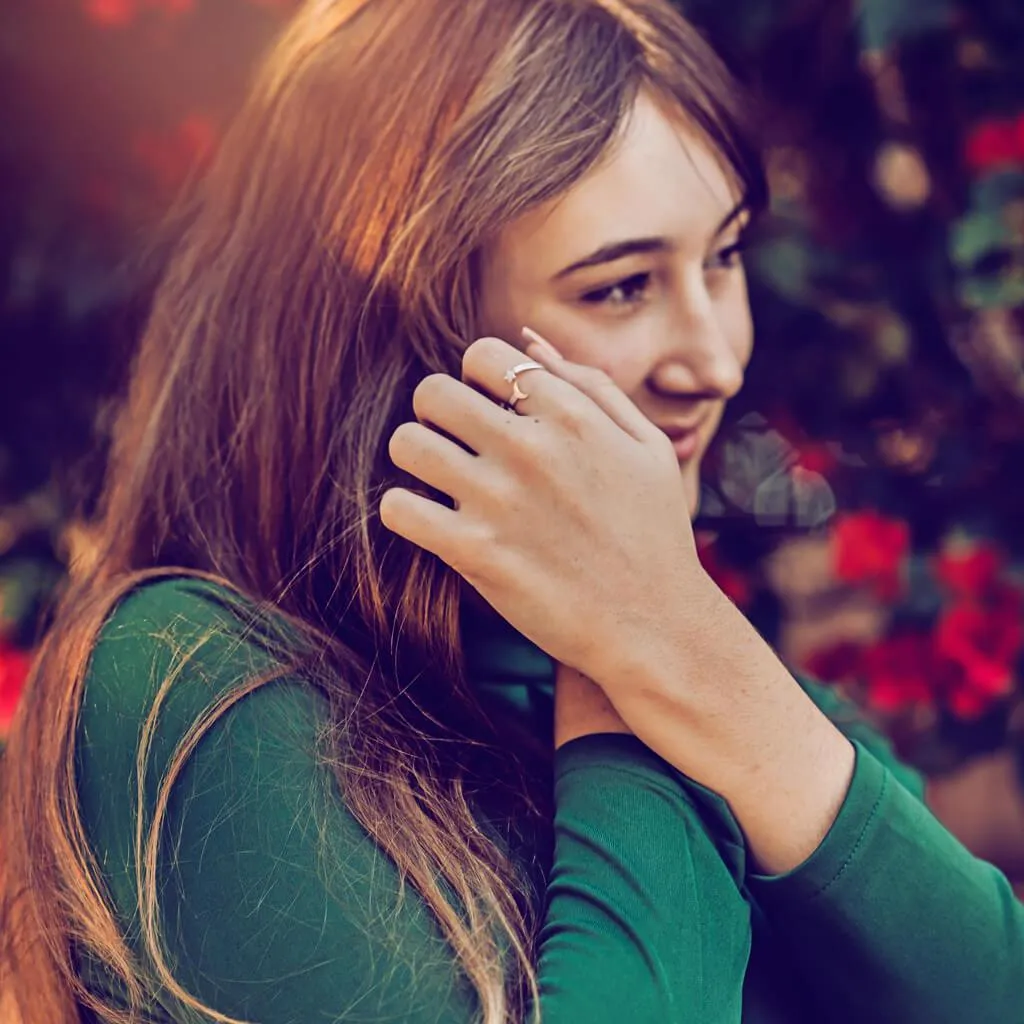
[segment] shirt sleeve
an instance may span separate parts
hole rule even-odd
[[[429,910],[412,889],[402,890],[397,870],[350,813],[322,754],[326,708],[314,690],[296,679],[271,682],[237,702],[200,741],[171,790],[158,867],[159,904],[168,965],[186,991],[217,1012],[261,1024],[324,1024],[337,1021],[469,1024],[480,1016],[477,1001]],[[592,736],[569,743],[556,758],[555,854],[539,948],[541,1011],[545,1024],[740,1021],[742,982],[750,944],[748,907],[700,823],[699,815],[666,766],[632,737]],[[142,786],[147,813],[155,799],[155,787],[186,727],[218,691],[245,678],[259,662],[234,640],[217,645],[208,610],[168,596],[141,598],[117,615],[93,657],[80,728],[79,788],[86,828],[129,940],[140,950],[134,866],[134,761],[139,729],[157,686],[173,660],[168,651],[188,651],[190,658],[167,699],[154,739],[153,764]],[[173,993],[155,986],[152,999],[170,1021],[194,1019]]]
[[[559,750],[556,771],[555,862],[548,890],[548,911],[541,937],[540,978],[544,1024],[574,1024],[581,1022],[740,1022],[743,980],[750,949],[750,909],[709,835],[696,808],[671,771],[634,736],[600,735],[576,739]]]
[[[916,773],[892,767],[890,747],[861,722],[852,732],[856,763],[851,785],[836,820],[818,849],[805,863],[786,875],[747,877],[750,891],[767,915],[777,940],[787,943],[807,985],[821,1004],[823,1017],[838,1024],[1024,1024],[1024,910],[1000,871],[970,854],[931,814],[920,797],[923,788]]]

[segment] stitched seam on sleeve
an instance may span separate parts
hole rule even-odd
[[[876,818],[889,784],[889,775],[886,771],[882,777],[882,783],[879,793],[857,840],[853,848],[830,881],[820,888],[815,897],[823,895],[839,880],[856,857],[866,838]]]

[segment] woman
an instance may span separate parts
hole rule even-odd
[[[97,561],[70,589],[21,709],[3,778],[4,993],[23,1021],[284,1021],[895,1022],[1019,1022],[1024,917],[1001,874],[968,854],[924,809],[918,780],[822,691],[799,686],[698,567],[690,530],[700,459],[744,370],[753,341],[739,254],[745,225],[765,201],[761,171],[723,69],[694,32],[660,0],[374,0],[318,3],[306,5],[269,59],[203,185],[197,211],[156,299],[117,436]]]

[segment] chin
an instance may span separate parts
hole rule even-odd
[[[698,510],[700,498],[700,459],[693,459],[680,467],[683,485],[686,495],[687,505],[691,519],[695,517]]]

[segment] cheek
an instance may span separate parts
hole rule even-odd
[[[573,338],[563,346],[563,352],[571,361],[599,369],[606,373],[626,395],[633,395],[642,388],[650,372],[649,341],[651,334],[650,327],[644,328],[639,317],[630,322],[608,327],[592,324],[580,325],[572,335],[566,334],[566,338]]]
[[[535,322],[529,322],[556,346],[564,357],[573,362],[602,370],[627,394],[632,394],[641,388],[650,370],[649,355],[649,341],[652,336],[651,324],[641,316],[603,321],[569,304],[551,302],[535,307]]]
[[[721,316],[724,334],[737,359],[745,369],[749,362],[753,351],[754,333],[752,315],[749,302],[745,276],[738,274],[738,281],[725,303]]]

